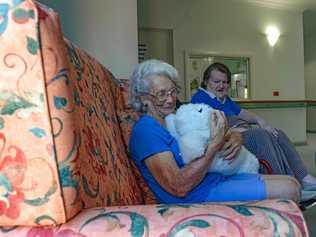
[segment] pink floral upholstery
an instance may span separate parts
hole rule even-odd
[[[53,134],[55,134],[55,143],[59,169],[65,203],[67,218],[71,217],[83,207],[91,207],[107,205],[123,205],[143,203],[143,198],[130,167],[130,161],[127,156],[121,135],[116,113],[113,94],[119,86],[109,72],[91,57],[79,50],[68,41],[63,40],[57,15],[53,12],[40,10],[41,19],[40,24],[45,75],[46,77],[47,93],[52,120]]]
[[[1,236],[20,237],[92,237],[103,236],[120,237],[124,236],[139,237],[151,236],[162,237],[202,237],[207,236],[222,237],[227,236],[246,237],[254,236],[258,237],[267,236],[308,236],[304,220],[293,202],[278,200],[265,201],[239,204],[218,204],[172,205],[163,205],[129,206],[97,208],[85,210],[78,214],[75,219],[71,220],[59,227],[41,227],[10,229],[4,230]]]
[[[42,225],[63,223],[84,208],[107,205],[123,205],[143,203],[143,198],[130,167],[130,161],[126,154],[117,119],[113,96],[113,92],[118,85],[112,80],[109,72],[93,59],[63,39],[57,15],[43,6],[37,9],[33,1],[15,1],[0,4],[5,14],[2,25],[6,23],[1,36],[1,45],[5,46],[1,52],[2,57],[0,93],[1,105],[0,119],[1,125],[0,138],[2,153],[0,168],[1,195],[0,202],[0,225],[24,224],[31,225]]]
[[[131,236],[135,237],[152,236],[309,236],[303,216],[296,204],[285,200],[269,200],[251,203],[176,205],[134,205],[157,202],[146,185],[128,157],[127,147],[131,126],[137,117],[136,113],[126,107],[126,94],[116,79],[99,63],[68,41],[63,39],[57,14],[31,0],[0,0],[0,191],[0,236],[50,237],[57,236]]]
[[[65,221],[65,212],[57,165],[53,151],[54,139],[51,129],[51,122],[45,88],[44,76],[38,31],[38,13],[33,1],[0,1],[0,38],[1,42],[0,79],[0,144],[1,148],[0,159],[0,225],[18,225],[45,222],[42,217],[46,216],[60,223]]]

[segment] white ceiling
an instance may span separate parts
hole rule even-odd
[[[302,11],[307,10],[316,10],[316,0],[241,0],[250,3],[267,7],[275,8],[279,9],[294,10]]]

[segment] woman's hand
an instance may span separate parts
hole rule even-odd
[[[216,110],[214,110],[211,115],[211,139],[207,149],[209,150],[213,150],[218,151],[221,149],[225,142],[225,136],[227,129],[227,121],[225,116],[223,112]]]
[[[242,138],[241,133],[237,132],[228,131],[225,136],[225,142],[222,148],[222,153],[221,153],[225,158],[223,159],[228,160],[229,160],[232,162],[239,152],[241,148],[242,144]]]
[[[229,160],[232,162],[233,160],[237,155],[241,148],[242,142],[242,137],[240,133],[239,132],[227,131],[227,120],[223,112],[216,110],[212,112],[211,121],[211,141],[208,146],[207,148],[207,152],[210,151],[215,152],[221,151],[221,155],[223,156],[225,160]]]

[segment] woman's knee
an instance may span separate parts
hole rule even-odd
[[[297,198],[297,200],[299,199],[301,191],[301,185],[296,178],[295,178],[291,176],[286,176],[288,184],[287,184],[290,189],[294,191],[294,193]]]
[[[289,187],[288,194],[290,195],[289,198],[297,202],[300,200],[301,192],[301,186],[299,182],[293,177],[289,176],[288,178],[289,178],[287,182],[288,182],[288,189]]]
[[[288,180],[291,185],[293,185],[300,190],[301,189],[301,185],[298,180],[294,177],[286,175],[282,175]]]
[[[266,149],[270,148],[272,144],[271,138],[269,134],[265,129],[259,128],[255,128],[246,131],[242,133],[243,137],[243,145],[248,149],[253,152],[259,153],[258,152],[261,151],[260,153],[262,153]]]
[[[277,129],[278,135],[280,135],[280,136],[288,138],[288,137],[284,132],[283,130],[279,129]]]
[[[271,142],[272,144],[271,137],[271,136],[268,131],[262,128],[256,128],[251,130],[245,131],[249,133],[249,136],[247,140],[250,139],[254,142],[260,147],[266,147],[264,148],[270,147]]]
[[[289,144],[293,146],[294,146],[291,140],[290,139],[282,130],[278,129],[277,132],[278,130],[278,135],[277,137],[279,144],[284,144],[289,145]]]
[[[267,177],[263,179],[265,179],[267,193],[267,197],[270,198],[281,198],[290,199],[295,201],[299,201],[300,197],[301,186],[299,182],[293,177],[284,175],[273,175],[271,176],[264,176]]]

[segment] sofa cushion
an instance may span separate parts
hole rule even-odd
[[[284,200],[266,200],[258,202],[238,203],[181,204],[175,205],[160,204],[162,205],[131,206],[99,208],[85,210],[73,219],[61,226],[47,228],[39,227],[28,228],[22,227],[4,232],[0,230],[0,237],[18,237],[22,236],[31,237],[101,237],[105,236],[118,237],[124,236],[143,237],[164,237],[217,236],[238,237],[242,236],[249,237],[285,236],[298,237],[305,237],[309,236],[303,216],[295,203]]]
[[[49,223],[53,220],[59,223],[65,222],[65,215],[64,206],[59,179],[57,164],[53,150],[54,138],[51,132],[51,120],[47,103],[43,68],[38,29],[38,14],[35,4],[31,1],[8,1],[0,1],[0,42],[1,46],[0,57],[0,156],[0,225],[33,225]]]
[[[0,225],[43,225],[63,223],[85,207],[137,204],[143,203],[143,198],[131,168],[120,131],[115,109],[113,93],[119,86],[111,79],[110,74],[101,64],[63,39],[57,14],[52,10],[30,0],[20,1],[0,1],[0,39],[1,43],[0,84]]]
[[[60,180],[63,191],[67,220],[83,208],[99,206],[113,206],[143,203],[143,198],[131,168],[131,164],[128,158],[119,127],[115,105],[114,91],[120,88],[107,69],[83,51],[73,45],[70,41],[64,40],[60,29],[60,24],[56,13],[42,9],[42,17],[40,26],[47,94],[49,104],[56,155],[58,163]]]

